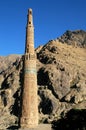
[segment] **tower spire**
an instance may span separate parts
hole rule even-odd
[[[36,55],[34,49],[34,33],[33,20],[32,9],[29,9],[28,12],[27,26],[26,29],[26,43],[25,47],[24,62],[24,82],[23,86],[22,99],[22,113],[20,119],[20,127],[23,128],[35,128],[38,124],[38,111],[37,94],[37,81],[36,64]]]
[[[28,20],[27,18],[28,21],[27,22],[28,26],[33,26],[33,20],[32,13],[32,9],[30,9],[32,8],[28,9]]]
[[[30,9],[28,10],[27,21],[26,34],[26,40],[25,53],[34,53],[34,31],[33,20],[32,9]]]

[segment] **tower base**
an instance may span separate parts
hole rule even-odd
[[[52,124],[40,124],[35,128],[23,128],[25,129],[21,128],[18,130],[52,130],[51,125]]]

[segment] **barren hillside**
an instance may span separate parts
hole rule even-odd
[[[68,38],[66,38],[66,41],[62,42],[63,41],[61,40],[65,38],[59,38],[59,39],[49,41],[48,43],[43,46],[41,46],[36,49],[37,59],[37,68],[38,88],[38,97],[39,105],[38,103],[39,113],[39,122],[47,123],[51,123],[53,124],[59,120],[59,119],[63,119],[68,112],[72,109],[76,109],[80,110],[85,109],[86,111],[86,51],[85,44],[83,47],[83,44],[79,41],[81,44],[76,43],[78,44],[75,45],[74,41],[70,39],[71,43],[72,44],[68,44]],[[23,60],[22,56],[14,55],[9,55],[11,56],[4,57],[0,57],[0,116],[0,128],[4,129],[9,128],[17,128],[18,124],[19,116],[21,108],[20,103],[21,87],[24,85],[22,84],[23,78]],[[86,31],[82,36],[86,37]],[[80,36],[80,41],[81,39],[81,34],[79,34]],[[85,39],[84,42],[86,44]],[[58,128],[58,126],[55,127]],[[78,38],[79,40],[79,35]]]

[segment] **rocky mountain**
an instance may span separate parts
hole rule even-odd
[[[81,30],[73,31],[68,30],[59,38],[58,38],[60,42],[69,44],[69,45],[73,44],[74,46],[85,47],[86,47],[86,31]]]
[[[65,130],[70,130],[71,124],[73,129],[73,130],[77,129],[78,130],[82,130],[78,128],[82,126],[83,130],[86,130],[86,98],[86,47],[85,49],[86,42],[85,40],[86,36],[86,32],[81,30],[80,30],[78,34],[78,31],[69,32],[67,31],[64,35],[57,39],[53,40],[50,41],[43,46],[36,48],[37,60],[37,67],[38,89],[38,97],[39,105],[38,103],[39,113],[39,122],[42,123],[51,123],[53,127],[53,129]],[[20,104],[21,94],[21,90],[23,78],[23,60],[22,56],[16,55],[10,55],[6,57],[0,57],[0,128],[5,129],[17,129],[18,127],[19,116],[21,108]],[[80,122],[78,126],[76,126],[71,122],[75,121],[77,125],[77,119],[79,123]],[[71,38],[72,34],[73,35],[75,36]],[[73,39],[76,37],[76,40]],[[65,126],[65,128],[62,127]],[[76,46],[75,44],[76,41]],[[61,124],[66,124],[64,125]],[[67,125],[69,124],[70,126]]]

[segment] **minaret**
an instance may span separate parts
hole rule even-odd
[[[34,29],[33,22],[32,9],[29,9],[28,12],[27,22],[26,33],[26,44],[25,48],[24,61],[24,82],[22,94],[22,111],[20,119],[20,127],[23,128],[36,128],[36,127],[38,124],[38,110],[37,93],[37,81],[36,64],[36,55],[34,49]]]

